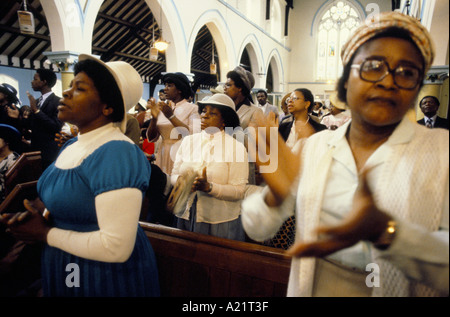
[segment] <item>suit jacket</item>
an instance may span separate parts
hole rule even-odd
[[[58,154],[60,149],[55,139],[55,133],[60,133],[63,123],[57,118],[59,101],[61,98],[53,93],[47,97],[41,106],[39,112],[32,114],[31,125],[32,132],[31,139],[31,145],[33,151],[41,151],[43,167],[44,169],[55,160]]]
[[[433,128],[443,128],[448,130],[449,128],[449,124],[448,119],[445,119],[438,116],[437,118],[436,116],[436,121]],[[425,126],[425,118],[422,119],[416,122],[418,123]]]
[[[274,114],[278,115],[278,109],[277,107],[270,104],[267,104],[267,105],[264,111],[264,115],[266,116],[271,112],[276,113]]]
[[[243,103],[237,111],[240,121],[240,125],[244,131],[254,119],[259,115],[263,115],[263,113],[261,109],[256,106],[252,104],[248,105]]]

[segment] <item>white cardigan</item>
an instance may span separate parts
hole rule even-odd
[[[449,134],[447,130],[439,129],[430,130],[409,121],[405,117],[386,143],[389,149],[388,155],[378,169],[376,180],[371,186],[377,206],[390,214],[399,221],[398,235],[388,251],[380,251],[372,248],[372,261],[380,265],[380,287],[374,287],[372,296],[413,296],[436,295],[436,291],[414,281],[420,281],[448,294],[449,258],[448,208],[449,190]],[[296,204],[296,217],[297,221],[296,236],[297,241],[311,241],[317,239],[314,229],[318,227],[327,182],[333,163],[333,153],[337,143],[343,141],[350,122],[335,131],[327,130],[311,136],[306,142],[302,152],[302,172],[299,182],[298,188],[293,189],[293,196],[286,200],[284,204],[277,208],[269,208],[264,202],[265,191],[251,196],[244,201],[242,209],[242,221],[247,234],[252,238],[261,240],[273,235],[286,218],[294,214],[294,204]],[[311,296],[313,289],[315,258],[293,258],[287,296]],[[408,287],[411,282],[415,287]]]

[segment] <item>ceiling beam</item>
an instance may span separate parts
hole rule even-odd
[[[30,34],[23,34],[21,33],[19,28],[16,28],[3,25],[0,25],[0,31],[2,31],[14,34],[32,38],[46,41],[50,42],[51,41],[50,36],[44,35],[38,33]]]
[[[143,61],[147,61],[153,63],[164,65],[166,65],[166,63],[165,62],[157,61],[150,61],[149,57],[147,58],[139,56],[133,55],[128,54],[120,52],[114,52],[114,55],[117,56],[121,57],[134,59]],[[101,53],[104,52],[106,53],[107,51],[106,49],[98,47],[93,47],[92,49],[93,51],[97,51]]]

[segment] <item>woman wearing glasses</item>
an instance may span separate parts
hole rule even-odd
[[[310,90],[303,88],[299,88],[294,90],[286,101],[288,106],[288,110],[293,116],[294,120],[287,122],[281,123],[279,127],[279,132],[289,148],[294,148],[293,147],[299,139],[308,137],[315,133],[326,129],[327,127],[317,122],[313,119],[311,119],[310,114],[314,106],[314,97]]]
[[[431,130],[412,122],[405,115],[413,107],[424,78],[434,59],[434,50],[429,33],[416,19],[394,12],[380,14],[361,26],[342,49],[344,72],[338,83],[338,98],[348,104],[353,119],[334,131],[327,130],[313,135],[303,142],[300,156],[293,155],[279,137],[278,148],[280,160],[291,164],[281,164],[275,173],[263,175],[268,186],[263,192],[249,197],[243,202],[242,221],[247,234],[255,240],[265,240],[276,232],[283,221],[295,213],[297,221],[296,243],[288,252],[293,258],[288,291],[289,296],[448,296],[449,284],[449,132],[441,129]]]

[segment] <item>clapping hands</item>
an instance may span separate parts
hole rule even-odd
[[[24,243],[42,242],[46,242],[48,232],[51,228],[43,214],[45,207],[39,198],[33,201],[24,200],[24,204],[26,211],[13,214],[7,213],[0,215],[0,222],[4,224],[8,227],[8,231],[17,239],[26,242]]]
[[[319,240],[312,242],[299,242],[292,246],[287,252],[289,255],[297,257],[323,257],[353,245],[363,240],[375,242],[385,229],[388,223],[392,218],[387,214],[377,208],[371,191],[368,184],[367,177],[368,171],[361,172],[358,188],[355,193],[353,201],[353,208],[348,217],[339,225],[326,227],[320,227],[315,230],[319,236]]]
[[[192,192],[197,191],[210,192],[211,188],[211,186],[209,182],[207,180],[206,167],[204,167],[202,171],[202,172],[201,176],[196,177],[193,183],[192,188]]]

